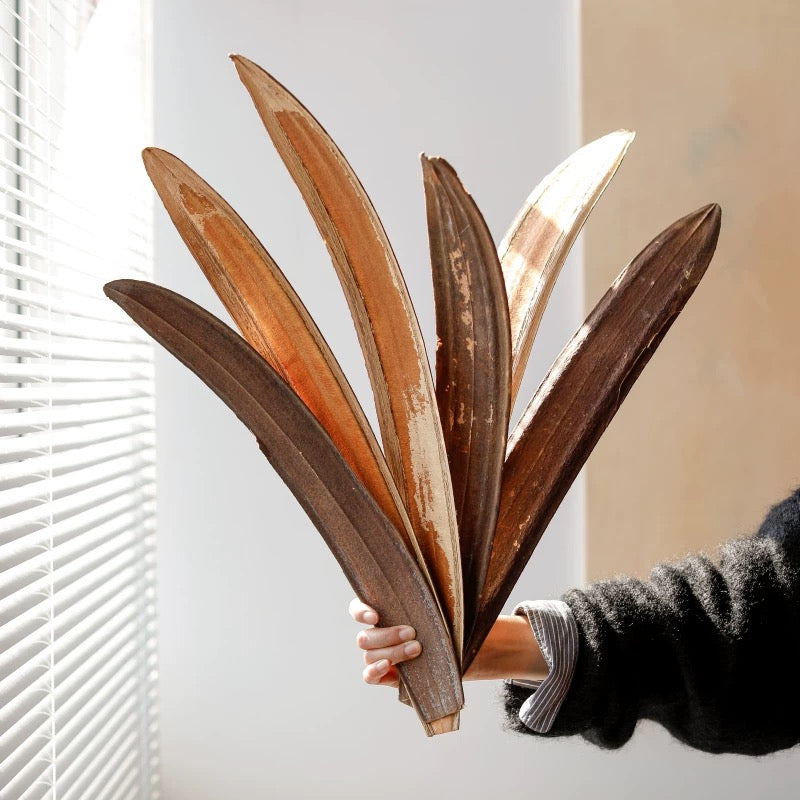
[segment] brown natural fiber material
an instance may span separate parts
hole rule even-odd
[[[508,311],[502,271],[492,237],[476,204],[463,187],[454,169],[443,159],[422,157],[432,267],[437,330],[436,371],[436,393],[453,487],[459,534],[464,587],[465,633],[471,630],[488,563],[497,515],[509,417],[511,346]]]
[[[319,530],[357,594],[378,610],[385,625],[412,623],[424,648],[421,657],[399,667],[411,700],[425,724],[439,728],[457,726],[456,714],[463,705],[459,668],[449,635],[428,584],[395,528],[357,478],[318,421],[269,364],[239,336],[213,316],[184,297],[147,282],[122,280],[107,284],[104,291],[143,328],[204,381],[257,437],[260,447]]]
[[[675,222],[652,241],[619,276],[560,355],[529,404],[510,441],[503,477],[499,518],[478,618],[465,654],[464,668],[468,667],[496,619],[546,527],[589,454],[673,322],[700,281],[713,255],[719,233],[721,213],[718,205],[709,205]]]

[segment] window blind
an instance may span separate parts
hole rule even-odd
[[[158,798],[154,577],[154,411],[152,347],[146,337],[101,293],[104,282],[119,277],[148,278],[151,274],[151,195],[138,153],[150,140],[149,5],[139,0],[0,0],[0,89],[4,98],[0,165],[3,175],[0,292],[0,799]]]

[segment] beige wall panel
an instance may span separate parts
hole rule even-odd
[[[585,237],[586,308],[594,304],[620,270],[655,234],[676,218],[710,201],[720,202],[723,210],[722,235],[710,270],[600,442],[587,467],[587,569],[590,580],[620,573],[645,575],[656,562],[698,550],[712,551],[723,540],[751,531],[767,508],[800,483],[800,89],[800,2],[585,0],[582,12],[583,132],[585,142],[619,126],[635,129],[638,135],[617,177],[591,217]]]

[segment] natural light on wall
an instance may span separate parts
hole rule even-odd
[[[151,196],[138,152],[151,141],[150,8],[146,0],[0,0],[0,89],[3,95],[2,166],[4,187],[0,289],[0,793],[0,798],[154,798],[158,796],[154,595],[154,449],[152,349],[145,336],[102,295],[102,284],[116,277],[151,277]]]

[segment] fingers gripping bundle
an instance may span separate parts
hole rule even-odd
[[[627,266],[559,356],[509,437],[509,416],[544,308],[573,240],[621,162],[634,134],[614,132],[577,151],[534,189],[497,251],[479,209],[446,160],[422,157],[439,344],[434,385],[417,319],[398,264],[376,211],[344,156],[309,111],[271,76],[249,60],[234,55],[233,61],[281,158],[294,179],[324,239],[343,288],[363,350],[377,407],[382,449],[330,348],[277,264],[229,204],[177,157],[155,148],[144,151],[145,167],[173,222],[239,328],[242,336],[184,297],[149,283],[124,279],[107,284],[105,293],[218,394],[255,435],[260,447],[318,528],[358,596],[378,611],[383,625],[412,624],[423,647],[421,657],[400,666],[401,696],[413,705],[429,735],[455,730],[463,703],[461,676],[475,656],[564,495],[643,367],[705,272],[718,238],[720,210],[713,204],[688,215],[665,230]]]

